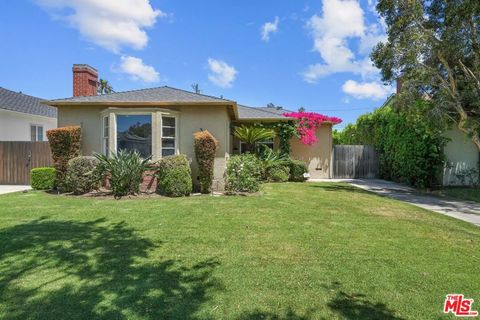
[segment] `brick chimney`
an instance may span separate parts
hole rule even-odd
[[[97,95],[98,75],[98,71],[94,68],[86,64],[74,64],[72,69],[73,71],[73,97],[84,96],[90,96]]]

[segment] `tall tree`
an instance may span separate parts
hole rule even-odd
[[[460,130],[470,137],[480,151],[480,0],[379,0],[377,10],[387,25],[388,41],[377,44],[370,57],[381,71],[383,80],[388,83],[401,78],[402,90],[395,102],[397,107],[406,108],[418,99],[426,99],[432,102],[433,110],[456,126]]]
[[[109,94],[114,92],[114,91],[108,80],[102,79],[100,79],[98,83],[97,89],[97,93],[100,94]]]

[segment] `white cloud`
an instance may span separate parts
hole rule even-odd
[[[114,52],[119,52],[120,48],[124,46],[136,49],[142,49],[148,44],[148,36],[144,29],[153,26],[158,16],[166,16],[166,14],[159,10],[152,7],[149,0],[104,0],[100,1],[96,0],[36,0],[42,7],[53,13],[55,17],[68,21],[71,26],[79,30],[80,34],[88,40],[98,45]]]
[[[270,34],[278,32],[279,18],[280,17],[276,16],[273,22],[266,22],[261,28],[261,39],[264,41],[268,42],[270,39]]]
[[[371,82],[364,82],[360,83],[353,80],[348,80],[343,84],[342,88],[343,92],[354,97],[358,99],[367,99],[378,100],[386,98],[389,95],[395,91],[392,87],[382,85],[381,83],[375,81]]]
[[[144,64],[142,59],[130,56],[122,56],[120,65],[118,71],[129,75],[131,79],[136,81],[140,80],[148,83],[157,82],[160,80],[160,76],[158,72],[151,66]]]
[[[210,58],[209,57],[208,62],[210,73],[208,77],[211,82],[220,87],[226,88],[231,87],[235,79],[238,72],[234,67],[221,60],[218,60]]]
[[[378,70],[373,67],[368,57],[372,47],[379,41],[385,39],[385,35],[379,23],[374,23],[366,26],[364,12],[357,0],[323,0],[323,11],[321,16],[317,15],[313,15],[308,21],[307,26],[313,37],[314,43],[314,50],[318,52],[323,62],[310,65],[303,74],[304,80],[311,83],[315,83],[318,79],[334,73],[351,73],[360,75],[364,79],[368,79],[378,77]],[[349,40],[354,38],[359,39],[359,48],[356,54],[349,46]]]

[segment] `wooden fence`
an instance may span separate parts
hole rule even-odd
[[[377,153],[372,146],[364,145],[335,145],[333,152],[333,178],[377,178],[379,173],[379,165]]]
[[[0,184],[13,184],[26,185],[30,184],[30,169],[39,167],[52,166],[52,161],[49,144],[48,142],[34,142],[12,141],[0,141]]]

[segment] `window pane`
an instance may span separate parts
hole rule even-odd
[[[175,118],[171,117],[164,117],[162,118],[163,124],[163,126],[174,127],[175,127]]]
[[[173,155],[175,154],[175,150],[173,149],[162,149],[162,157]]]
[[[36,141],[36,126],[32,126],[34,125],[30,126],[31,132],[31,141]]]
[[[104,145],[105,155],[108,155],[109,153],[109,138],[105,138],[104,140],[104,144],[106,145]]]
[[[37,141],[43,141],[43,128],[42,126],[38,126],[37,129]]]
[[[175,146],[175,140],[173,139],[163,138],[162,141],[162,147],[165,148],[174,148]]]
[[[152,138],[151,115],[117,115],[117,149],[120,150],[138,151],[143,158],[151,156],[152,152]]]
[[[104,137],[108,137],[109,135],[109,119],[108,117],[104,117],[103,129],[104,127],[103,133]]]
[[[165,128],[166,127],[162,128],[162,136],[165,137],[175,137],[175,128],[167,128],[169,127]]]

